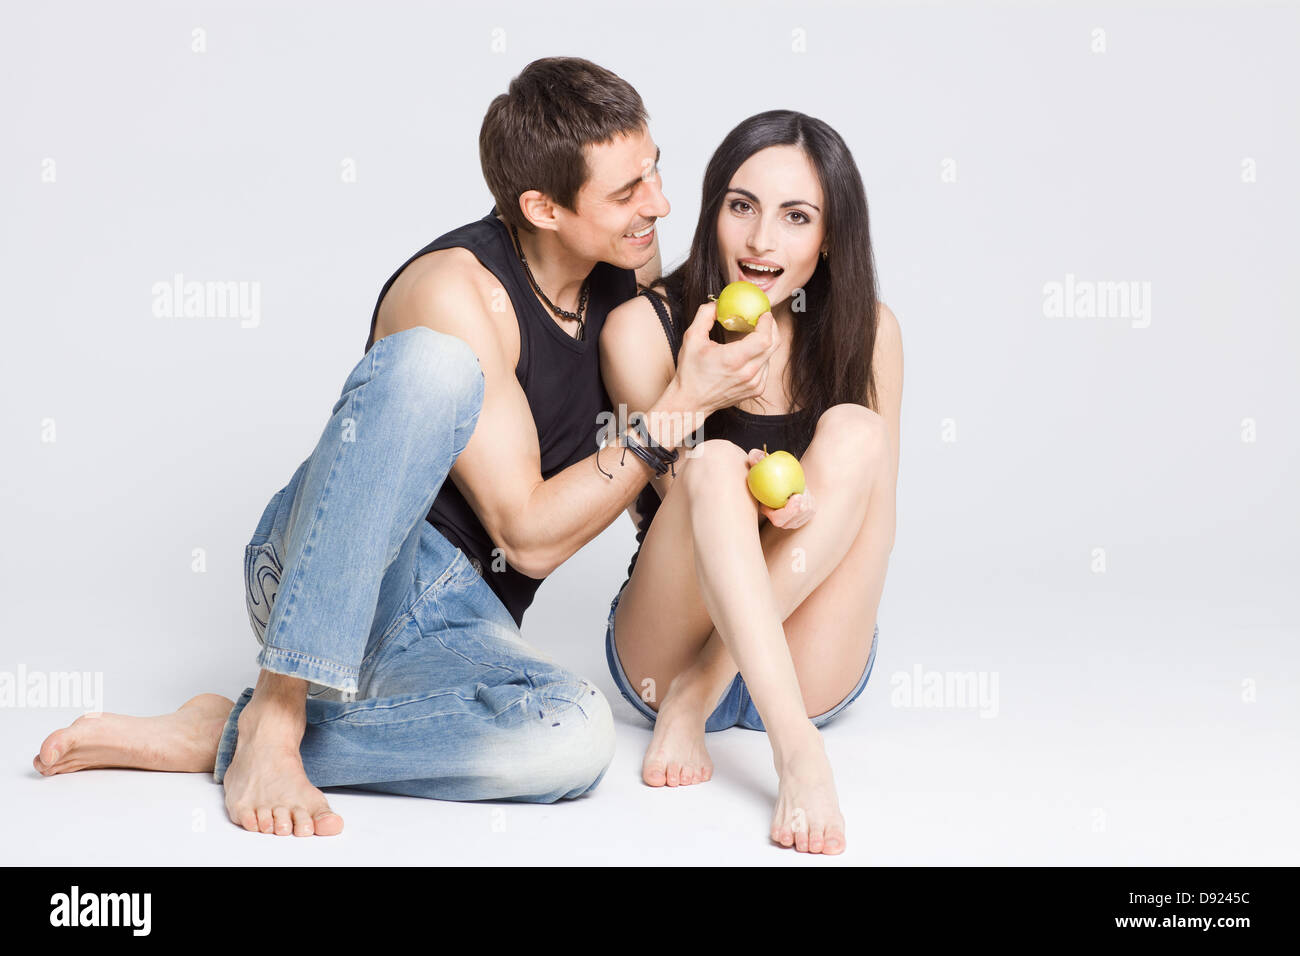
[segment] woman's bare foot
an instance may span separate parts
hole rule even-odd
[[[647,748],[642,767],[643,782],[651,786],[682,786],[709,781],[714,767],[705,746],[705,727],[710,711],[706,690],[674,679],[659,707],[651,741]]]
[[[779,777],[779,792],[771,826],[771,839],[785,847],[793,846],[800,852],[839,854],[846,849],[845,822],[840,810],[831,770],[820,732],[809,722],[809,734],[801,734],[796,744],[774,760]]]
[[[300,747],[305,728],[305,713],[301,700],[292,701],[273,694],[255,694],[239,715],[236,749],[223,780],[227,812],[231,820],[248,831],[298,836],[337,835],[343,828],[343,819],[331,810],[323,793],[309,782],[301,760]]]
[[[212,772],[222,731],[234,703],[218,694],[202,694],[189,700],[173,713],[154,717],[138,717],[114,714],[87,715],[77,718],[72,724],[49,735],[42,744],[32,764],[37,771],[46,776],[97,768],[126,768],[176,772]]]

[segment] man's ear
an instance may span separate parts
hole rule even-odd
[[[531,223],[536,229],[556,230],[558,227],[555,214],[555,204],[549,197],[537,190],[527,190],[520,195],[519,202],[521,212],[527,221]]]

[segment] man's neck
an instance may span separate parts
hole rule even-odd
[[[557,308],[570,312],[577,312],[582,284],[597,263],[574,257],[559,243],[552,232],[539,230],[534,232],[519,230],[517,236],[527,262],[527,267],[541,291]]]

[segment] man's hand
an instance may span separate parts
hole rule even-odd
[[[764,516],[775,526],[788,530],[793,530],[809,522],[815,511],[815,504],[812,493],[806,487],[804,492],[791,495],[781,509],[774,509],[755,500],[755,503]],[[767,455],[762,449],[751,449],[748,453],[747,463],[751,468]]]
[[[710,300],[701,305],[693,321],[683,334],[673,383],[680,399],[688,407],[706,415],[745,399],[761,395],[765,386],[769,362],[779,343],[774,319],[770,311],[761,316],[754,330],[738,341],[718,344],[708,336],[716,317],[716,304]]]

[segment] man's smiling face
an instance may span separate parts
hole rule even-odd
[[[554,210],[558,234],[565,246],[575,254],[584,258],[607,262],[619,268],[637,269],[649,262],[655,252],[656,220],[670,213],[670,205],[662,190],[658,168],[659,150],[645,127],[635,133],[618,136],[606,143],[585,147],[588,178],[576,197],[574,212],[557,206]]]

